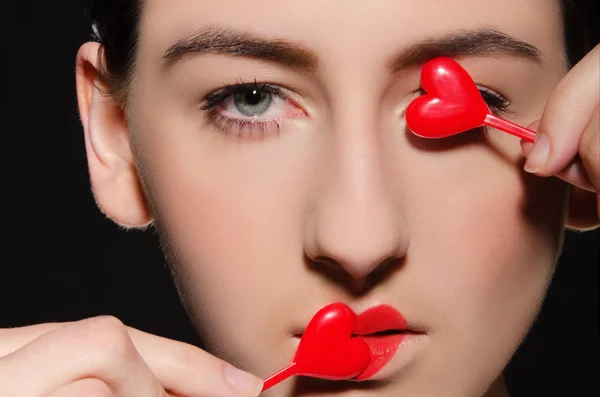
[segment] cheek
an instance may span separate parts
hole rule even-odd
[[[253,338],[262,339],[276,328],[271,326],[275,319],[267,316],[269,308],[277,308],[279,300],[287,295],[286,291],[294,282],[295,272],[302,271],[302,221],[305,211],[305,193],[311,190],[311,177],[314,173],[309,147],[304,141],[306,134],[292,132],[276,139],[254,142],[240,142],[211,131],[193,128],[175,118],[144,131],[148,138],[138,152],[144,153],[141,164],[148,173],[148,184],[158,211],[158,224],[161,235],[167,238],[171,264],[176,266],[178,285],[191,315],[195,319],[204,342],[216,353],[225,356],[233,351],[244,351],[248,345],[221,347],[219,341],[242,342],[230,325],[235,323],[255,324],[244,333],[244,340]],[[175,140],[163,131],[177,131],[178,136]]]
[[[543,179],[525,174],[517,164],[508,164],[505,158],[496,157],[487,150],[475,148],[459,162],[440,156],[438,171],[429,173],[426,187],[415,180],[412,186],[421,187],[410,200],[416,206],[410,211],[411,247],[415,263],[413,283],[424,286],[422,296],[429,301],[435,313],[434,333],[439,331],[439,340],[446,342],[441,349],[452,356],[452,346],[462,346],[473,351],[484,349],[489,353],[469,359],[482,368],[503,364],[511,355],[536,315],[551,277],[560,247],[566,192],[566,186],[555,178]]]
[[[524,316],[529,317],[539,304],[554,267],[555,259],[560,246],[561,226],[554,221],[562,210],[558,202],[553,210],[546,213],[547,218],[542,222],[529,222],[525,203],[516,191],[504,192],[499,189],[494,189],[477,197],[471,191],[471,200],[463,200],[459,203],[448,204],[447,211],[438,213],[436,219],[436,229],[427,231],[428,237],[420,240],[424,244],[430,243],[428,248],[423,247],[426,265],[423,270],[435,286],[431,288],[447,295],[439,298],[439,302],[452,302],[457,311],[446,311],[454,316],[460,312],[472,318],[463,320],[485,321],[487,317],[497,315],[505,309],[508,316],[514,308],[528,313]],[[557,194],[549,187],[543,190],[548,194]],[[433,249],[431,242],[435,242]]]

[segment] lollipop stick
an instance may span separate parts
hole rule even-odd
[[[530,142],[533,142],[535,138],[535,132],[503,119],[499,118],[492,114],[488,114],[485,119],[484,123],[487,125],[498,129],[514,135],[523,139]]]
[[[263,385],[263,392],[279,383],[288,378],[296,374],[295,368],[296,364],[295,362],[268,377],[264,380]]]

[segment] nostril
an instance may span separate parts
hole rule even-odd
[[[396,271],[401,268],[404,262],[406,257],[402,256],[404,257],[399,258],[395,257],[391,257],[383,262],[368,275],[368,281],[374,285],[380,283]]]
[[[355,296],[362,296],[375,286],[383,282],[393,274],[396,270],[400,269],[404,261],[404,257],[400,258],[396,257],[388,257],[369,271],[352,273],[353,266],[343,266],[336,260],[324,255],[316,256],[312,258],[305,253],[304,257],[308,268],[312,271],[320,273],[334,283],[344,286],[346,290]],[[364,270],[364,267],[356,266],[360,268]]]
[[[313,260],[318,264],[321,264],[326,265],[333,268],[339,268],[339,264],[337,264],[337,262],[331,258],[322,255],[318,255],[320,256],[316,256]]]
[[[336,261],[330,257],[322,256],[318,256],[311,258],[305,254],[305,259],[307,262],[309,268],[324,275],[329,279],[335,282],[349,285],[354,282],[354,278]]]

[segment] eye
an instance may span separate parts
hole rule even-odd
[[[508,107],[511,105],[511,102],[503,96],[498,93],[497,92],[486,87],[481,86],[477,86],[484,100],[488,105],[492,111],[495,111],[500,113],[507,112]]]
[[[243,115],[251,117],[256,117],[261,115],[268,110],[270,105],[273,101],[273,92],[258,88],[252,87],[246,87],[235,92],[231,97],[233,104]]]
[[[249,84],[241,83],[226,86],[208,95],[199,109],[207,113],[208,118],[223,134],[232,134],[240,136],[247,136],[260,137],[268,133],[279,133],[281,122],[286,121],[290,118],[306,116],[305,112],[294,102],[288,97],[280,87],[273,85],[254,82]]]

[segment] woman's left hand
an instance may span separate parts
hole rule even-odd
[[[590,202],[591,198],[595,208],[593,219],[579,220],[584,226],[597,225],[600,218],[600,60],[600,46],[597,46],[572,68],[559,83],[550,96],[541,119],[533,123],[529,128],[538,129],[535,143],[522,142],[522,148],[526,157],[525,170],[540,176],[556,176],[579,188],[573,190],[572,199]]]

